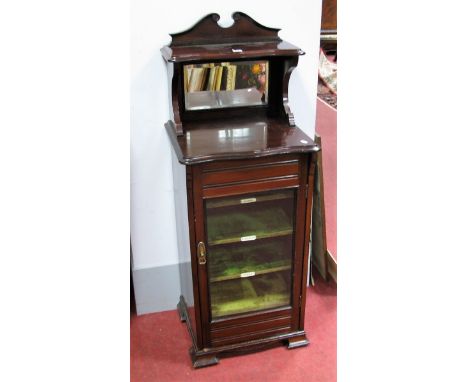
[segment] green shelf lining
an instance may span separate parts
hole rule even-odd
[[[212,200],[206,203],[206,209],[212,209],[225,207],[236,206],[250,206],[255,203],[272,201],[289,199],[293,199],[293,194],[274,194],[270,195],[253,196],[250,198],[245,197],[243,198],[239,198],[228,200],[222,200],[218,201]],[[245,203],[241,203],[241,200],[249,199],[254,198],[257,200],[255,202]]]
[[[214,213],[211,215],[207,215],[206,222],[207,228],[208,244],[212,245],[232,243],[242,241],[241,238],[247,239],[247,237],[255,235],[258,238],[266,238],[289,234],[293,232],[293,218],[280,206],[272,206],[271,208],[258,210],[254,209],[248,212],[234,211],[227,213]]]
[[[255,272],[255,275],[251,276],[248,277],[248,278],[270,273],[277,272],[278,272],[291,269],[291,265],[287,265],[283,266],[277,267],[255,271],[255,269],[251,270]],[[225,276],[221,276],[210,278],[210,282],[218,282],[231,280],[241,278],[241,273],[240,274]],[[241,272],[243,273],[248,273],[246,272]]]
[[[290,229],[260,234],[255,235],[256,237],[255,241],[256,240],[270,238],[290,235],[294,232],[292,228]],[[210,246],[235,243],[243,242],[240,238],[248,236],[254,236],[252,235],[243,235],[245,236],[240,236],[232,237],[224,239],[209,241],[208,244]],[[249,240],[244,242],[247,242],[245,243],[250,242],[255,240]]]
[[[270,275],[265,275],[261,278],[254,280],[250,278],[244,278],[221,284],[216,283],[210,288],[211,292],[211,308],[213,318],[229,315],[238,314],[283,306],[290,303],[291,284],[282,278],[278,272]],[[269,289],[267,294],[265,287]]]
[[[264,310],[284,306],[290,303],[290,297],[289,293],[284,293],[280,294],[271,294],[272,300],[267,302],[262,301],[260,306],[254,297],[253,299],[243,301],[243,305],[240,309],[238,301],[234,301],[230,303],[225,303],[220,306],[216,308],[212,308],[212,314],[213,318],[223,317],[229,315],[240,314],[260,310]]]
[[[278,267],[287,266],[291,264],[291,258],[283,257],[279,259],[268,260],[264,260],[261,258],[257,258],[255,262],[251,261],[230,261],[230,260],[213,264],[213,259],[208,261],[208,266],[210,278],[214,279],[219,277],[230,276],[234,276],[234,275],[252,271],[259,271]]]

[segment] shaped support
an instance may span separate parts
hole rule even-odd
[[[171,84],[171,95],[172,117],[172,121],[169,122],[172,124],[177,136],[183,135],[183,127],[180,115],[179,102],[179,93],[178,88],[179,84],[179,80],[183,74],[181,73],[182,67],[180,64],[169,64],[173,66],[173,74]]]
[[[288,94],[289,82],[292,71],[294,70],[298,63],[298,56],[289,58],[284,62],[285,68],[283,80],[283,87],[282,92],[283,106],[284,112],[288,119],[289,126],[294,127],[295,123],[294,116],[289,105],[289,98]]]

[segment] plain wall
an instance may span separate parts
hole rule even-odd
[[[236,11],[244,12],[265,26],[281,28],[279,34],[281,38],[303,49],[307,54],[300,57],[298,66],[292,73],[289,92],[291,108],[295,116],[296,124],[310,136],[314,137],[316,95],[321,9],[321,0],[291,0],[286,2],[237,0],[234,8],[231,3],[208,0],[196,2],[173,2],[170,6],[165,2],[154,0],[133,0],[131,4],[131,236],[133,255],[132,262],[133,270],[167,266],[178,263],[171,157],[171,147],[163,125],[169,119],[169,108],[167,70],[159,49],[170,42],[169,34],[186,30],[206,14],[217,13],[221,15],[220,24],[225,27],[232,24],[231,14]]]

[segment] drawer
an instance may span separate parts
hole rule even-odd
[[[248,182],[259,182],[269,180],[274,180],[298,178],[300,171],[300,157],[287,155],[278,158],[278,156],[253,160],[233,161],[226,161],[209,163],[202,166],[202,184],[203,188],[217,187],[218,186],[240,184]]]

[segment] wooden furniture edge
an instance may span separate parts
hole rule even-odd
[[[327,256],[328,270],[328,274],[335,283],[337,283],[337,261],[329,251],[327,249]]]
[[[320,216],[321,220],[322,244],[325,248],[323,253],[314,255],[314,250],[312,253],[312,264],[317,265],[317,269],[322,278],[327,281],[328,277],[328,262],[326,257],[327,249],[326,226],[324,194],[323,172],[322,161],[322,153],[321,151],[317,153],[317,159],[315,165],[315,176],[319,178],[314,180],[319,182],[320,196],[320,205],[313,207],[319,208]],[[322,145],[321,140],[321,136],[315,133],[314,141],[321,147]],[[321,256],[323,263],[324,269],[320,269],[320,265],[317,261],[317,256]]]
[[[189,317],[186,302],[184,297],[180,295],[180,300],[177,307],[181,321],[185,323],[192,341],[192,346],[189,351],[194,368],[198,368],[218,364],[220,355],[239,354],[248,353],[254,351],[282,344],[286,341],[289,349],[293,349],[298,347],[307,346],[309,343],[304,330],[298,330],[287,333],[274,335],[269,337],[252,340],[216,347],[206,347],[202,349],[198,348]]]
[[[164,125],[169,136],[170,141],[175,151],[179,163],[186,165],[193,165],[210,162],[224,160],[229,160],[250,159],[268,157],[277,155],[298,154],[311,153],[320,151],[320,147],[316,142],[309,146],[301,146],[279,147],[276,149],[271,149],[259,152],[258,151],[229,153],[213,154],[205,156],[193,157],[188,158],[184,157],[177,140],[177,134],[173,122],[169,120]]]

